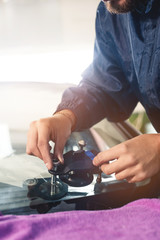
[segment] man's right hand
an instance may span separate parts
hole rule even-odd
[[[30,125],[30,128],[28,134],[27,145],[26,150],[27,154],[33,155],[38,157],[43,160],[49,170],[51,170],[53,166],[53,164],[51,158],[49,141],[53,141],[55,143],[54,150],[54,155],[63,163],[64,159],[63,158],[63,150],[66,142],[72,131],[73,125],[75,124],[76,120],[75,115],[69,110],[62,110],[61,112],[57,112],[56,114],[51,117],[41,119],[37,121],[33,121]]]

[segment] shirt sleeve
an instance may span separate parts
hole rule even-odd
[[[104,22],[110,21],[110,17],[107,11],[104,6],[104,2],[101,2],[97,11],[96,24],[96,37],[94,51],[94,56],[92,64],[85,70],[82,76],[83,77],[80,83],[77,87],[68,88],[64,93],[62,97],[62,100],[57,109],[57,111],[64,109],[69,109],[73,111],[77,118],[77,123],[76,130],[80,130],[91,127],[94,124],[106,117],[110,121],[116,122],[124,120],[128,118],[138,102],[133,92],[131,85],[126,76],[122,68],[122,64],[121,59],[118,53],[117,47],[114,40],[114,31],[112,28],[112,24],[108,27],[105,28]]]

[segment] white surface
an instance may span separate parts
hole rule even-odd
[[[80,50],[89,46],[92,47],[94,40],[94,25],[97,7],[100,1],[101,0],[83,0],[79,1],[71,0],[12,0],[4,1],[0,0],[0,54],[7,53],[18,53],[49,52],[52,50],[65,50],[69,49],[72,50],[81,48]]]
[[[8,126],[5,124],[0,124],[0,158],[2,158],[6,157],[10,155],[14,152],[12,148],[11,143],[10,137],[9,130]]]
[[[81,74],[85,68],[89,65],[92,60],[95,31],[95,21],[96,11],[99,1],[100,0],[83,0],[79,1],[71,0],[37,0],[6,0],[4,1],[0,0],[0,63],[1,67],[0,76],[0,82],[8,81],[39,82],[72,83],[77,84],[81,78]]]
[[[22,154],[20,155],[15,155],[1,159],[3,158],[0,158],[0,181],[1,183],[5,183],[10,185],[22,187],[23,182],[28,179],[31,178],[37,178],[50,177],[50,175],[43,161],[35,157],[26,155],[27,154]]]
[[[88,49],[80,51],[77,50],[73,51],[57,51],[48,53],[24,54],[0,55],[0,64],[1,68],[0,75],[0,82],[35,82],[58,83],[69,83],[78,84],[81,79],[81,74],[88,66],[92,61],[92,50],[86,50]]]
[[[36,83],[0,83],[0,122],[8,125],[9,129],[20,130],[28,130],[30,122],[34,120],[38,120],[40,118],[51,116],[55,111],[57,106],[60,102],[62,94],[66,88],[74,85],[68,84],[58,84]]]

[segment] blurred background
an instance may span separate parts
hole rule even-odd
[[[0,63],[1,67],[0,76],[0,81],[54,82],[61,83],[68,82],[76,84],[79,82],[82,71],[87,67],[92,60],[92,56],[94,40],[94,28],[96,9],[100,0],[83,0],[79,1],[71,0],[0,0]]]

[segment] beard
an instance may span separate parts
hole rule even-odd
[[[135,9],[136,1],[137,0],[107,0],[109,1],[105,0],[104,1],[106,6],[109,12],[112,13],[116,14],[125,13],[132,11]]]

